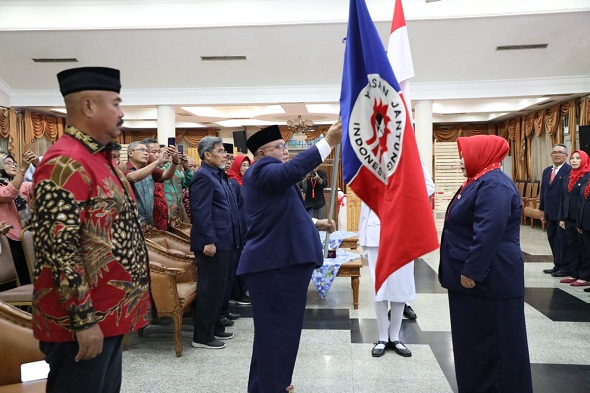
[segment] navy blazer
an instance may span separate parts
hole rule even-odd
[[[582,229],[586,231],[590,231],[590,193],[587,199],[584,196],[584,190],[586,186],[590,180],[590,176],[585,178],[584,182],[580,185],[580,203],[578,209],[578,216],[576,222],[576,227]]]
[[[202,251],[205,245],[215,244],[217,251],[230,251],[241,247],[240,221],[236,195],[233,187],[229,184],[227,176],[223,170],[203,162],[193,177],[190,189],[191,216],[192,220],[191,237],[191,251]]]
[[[449,207],[442,234],[440,252],[439,279],[442,286],[449,290],[469,295],[493,299],[515,298],[524,296],[524,263],[520,246],[520,226],[522,203],[521,198],[513,181],[500,170],[493,170],[466,186],[455,198]],[[476,281],[475,288],[467,289],[461,286],[461,274]]]
[[[291,160],[285,163],[275,158],[267,156],[254,163],[244,175],[242,191],[247,228],[245,245],[238,265],[237,274],[243,274],[271,270],[293,265],[314,262],[318,268],[323,264],[323,253],[318,231],[305,209],[300,191],[296,184],[323,161],[318,150],[315,146],[300,153]]]
[[[582,185],[587,183],[588,178],[590,174],[587,173],[579,179],[573,186],[571,191],[567,190],[569,182],[569,177],[563,178],[561,203],[559,208],[558,217],[559,222],[568,220],[573,221],[578,220],[580,204],[583,197],[583,190]]]
[[[541,182],[540,199],[539,210],[544,211],[546,218],[550,220],[558,220],[559,210],[560,202],[561,204],[563,178],[568,178],[572,167],[565,162],[558,172],[553,182],[549,183],[553,166],[550,166],[544,169]]]

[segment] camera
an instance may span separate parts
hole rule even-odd
[[[317,173],[314,171],[313,171],[309,173],[309,177],[312,178],[316,177]]]

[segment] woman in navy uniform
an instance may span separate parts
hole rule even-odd
[[[590,284],[590,278],[587,271],[581,271],[582,265],[582,257],[583,237],[581,231],[578,231],[576,223],[579,213],[580,204],[584,186],[588,181],[590,169],[590,157],[583,151],[576,150],[571,153],[570,162],[572,169],[568,177],[564,178],[562,188],[562,197],[558,214],[559,226],[565,230],[566,246],[563,251],[564,263],[571,267],[570,273],[570,277],[561,279],[560,283],[567,284],[574,286],[585,286]]]
[[[532,392],[531,374],[524,313],[524,264],[520,247],[521,198],[512,180],[501,171],[501,161],[509,152],[508,143],[504,139],[494,135],[482,135],[457,139],[463,173],[468,178],[448,206],[441,242],[439,274],[440,284],[448,290],[455,368],[459,392],[484,392],[527,393]]]

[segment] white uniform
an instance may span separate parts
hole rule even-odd
[[[387,278],[375,296],[375,301],[409,302],[415,298],[414,262],[412,261],[399,269]],[[377,215],[363,202],[361,205],[361,210],[359,220],[359,245],[365,250],[367,250],[367,255],[373,286],[375,282],[375,269],[378,251],[380,236],[380,221]],[[428,195],[434,194],[435,187],[425,166],[423,165],[424,176]]]

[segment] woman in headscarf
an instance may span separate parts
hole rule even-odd
[[[590,279],[590,202],[590,176],[583,176],[587,179],[582,184],[581,189],[580,202],[578,208],[578,214],[576,218],[576,226],[578,231],[581,235],[582,241],[582,252],[580,268],[579,268],[577,276],[578,280],[574,281],[581,283],[573,286],[586,286]],[[584,289],[585,292],[590,292],[590,287]],[[572,278],[574,278],[574,272],[572,269]],[[573,281],[571,285],[575,284]]]
[[[22,228],[29,224],[31,217],[31,212],[29,207],[30,195],[32,187],[32,183],[23,181],[25,172],[28,170],[29,164],[37,158],[36,154],[27,150],[23,155],[22,160],[19,167],[12,154],[0,159],[0,218],[8,224],[12,226],[7,235],[12,255],[17,272],[20,285],[29,284],[31,283],[30,275],[20,238]]]
[[[584,151],[576,150],[571,153],[570,162],[572,169],[568,177],[564,178],[562,197],[558,214],[559,226],[565,230],[566,242],[567,246],[563,252],[564,264],[571,267],[570,277],[561,279],[560,283],[570,284],[572,286],[585,286],[590,285],[590,276],[588,270],[581,271],[582,265],[582,258],[583,236],[577,229],[576,221],[579,215],[580,204],[584,187],[590,176],[590,158]]]
[[[230,169],[227,173],[229,178],[230,183],[236,192],[240,216],[241,230],[242,237],[244,238],[246,233],[246,220],[241,193],[241,188],[243,185],[243,176],[250,167],[251,161],[249,157],[245,155],[239,155],[235,156]],[[246,282],[244,276],[235,276],[235,268],[233,271],[235,278],[231,289],[230,298],[231,301],[240,305],[250,305],[251,303],[247,290]],[[241,253],[241,248],[238,252],[238,264]],[[223,315],[224,310],[222,310]]]
[[[447,210],[441,241],[439,275],[440,284],[448,290],[452,339],[458,388],[459,392],[531,393],[532,389],[531,374],[524,314],[524,263],[520,246],[521,198],[512,180],[501,171],[501,162],[509,153],[509,145],[503,138],[493,135],[457,138],[461,169],[467,179],[451,201]]]
[[[244,173],[248,170],[251,164],[251,161],[249,157],[245,155],[237,155],[234,159],[233,163],[232,163],[231,167],[227,173],[231,183],[235,186],[235,183],[241,187],[243,184],[243,177]],[[234,182],[231,181],[233,178]]]

